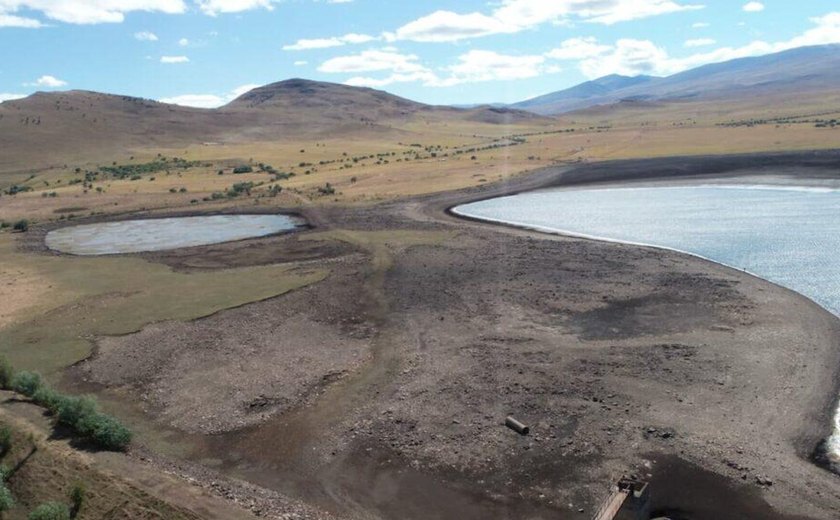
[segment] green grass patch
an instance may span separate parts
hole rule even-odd
[[[31,309],[31,318],[0,330],[0,354],[5,355],[14,367],[24,370],[35,370],[48,375],[90,356],[91,342],[96,336],[121,335],[137,331],[147,324],[167,320],[185,321],[206,316],[222,310],[273,297],[324,279],[328,273],[324,270],[299,271],[293,266],[277,265],[194,273],[176,272],[164,265],[130,257],[77,257],[28,254],[16,252],[11,238],[0,236],[0,262],[11,266],[19,265],[34,269],[50,283],[51,288],[48,300]]]

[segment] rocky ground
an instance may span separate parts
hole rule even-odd
[[[188,323],[161,323],[124,338],[100,338],[97,355],[74,369],[74,377],[139,396],[148,415],[161,424],[201,435],[180,471],[206,482],[196,461],[219,460],[218,471],[273,492],[296,497],[340,518],[587,518],[618,476],[632,473],[652,482],[655,510],[675,518],[837,518],[840,514],[840,478],[808,461],[829,430],[840,379],[840,320],[798,295],[745,274],[679,253],[555,236],[457,219],[444,213],[449,205],[552,184],[626,180],[641,170],[649,177],[719,178],[747,173],[823,180],[840,178],[840,153],[745,158],[665,159],[548,170],[507,185],[373,206],[309,209],[318,246],[301,245],[297,236],[281,236],[149,257],[185,270],[293,260],[329,267],[331,276],[316,286]],[[528,424],[532,434],[522,437],[502,424],[509,414]],[[250,492],[236,484],[217,484],[244,503]],[[278,516],[268,505],[253,505],[263,515]]]

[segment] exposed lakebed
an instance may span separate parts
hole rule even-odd
[[[158,251],[228,242],[292,231],[304,224],[302,219],[287,215],[214,215],[130,220],[79,225],[61,228],[49,232],[44,240],[48,248],[61,252],[78,255],[106,255]]]
[[[457,214],[477,219],[590,238],[653,246],[686,252],[744,270],[805,295],[835,314],[840,314],[840,190],[791,186],[731,185],[684,186],[545,190],[486,200],[460,206],[452,210]],[[835,462],[840,461],[840,413],[835,419],[835,434],[828,440],[827,451]]]

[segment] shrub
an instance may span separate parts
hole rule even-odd
[[[132,436],[131,431],[115,418],[104,414],[97,414],[84,419],[82,426],[85,431],[85,435],[89,437],[96,445],[104,449],[116,451],[124,450],[130,443]]]
[[[28,515],[28,520],[70,520],[70,512],[68,507],[64,504],[56,502],[48,502],[39,506]]]
[[[41,385],[35,392],[32,397],[33,401],[49,410],[52,414],[57,414],[59,405],[64,397],[53,389],[45,385]]]
[[[73,487],[68,495],[72,503],[70,514],[72,518],[76,518],[84,503],[86,490],[83,483],[76,483]]]
[[[83,424],[87,417],[98,414],[96,402],[93,398],[86,396],[62,396],[58,401],[56,410],[59,422],[77,430],[81,434],[87,436],[87,432],[82,430]]]
[[[41,376],[37,373],[23,371],[16,374],[12,379],[11,385],[13,390],[28,397],[32,397],[35,393],[42,385]]]
[[[238,166],[233,169],[233,173],[236,174],[240,174],[249,173],[253,172],[253,168],[251,166],[245,165],[241,165],[243,166]]]
[[[8,510],[12,508],[15,504],[14,499],[10,491],[4,482],[0,484],[0,513]]]
[[[0,430],[0,457],[4,456],[10,451],[12,444],[12,434],[11,429],[7,426],[3,426]]]
[[[16,231],[20,232],[24,232],[28,231],[29,227],[29,221],[25,219],[22,219],[18,221],[13,225],[13,230]]]
[[[10,363],[4,356],[0,356],[0,388],[7,390],[11,389],[11,385],[14,375],[14,371]]]

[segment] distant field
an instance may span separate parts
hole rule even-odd
[[[180,149],[137,149],[131,155],[111,160],[10,176],[0,174],[0,185],[6,189],[15,184],[29,187],[33,191],[0,198],[0,220],[8,222],[25,217],[41,221],[152,208],[220,206],[232,202],[227,198],[212,199],[214,193],[223,194],[237,183],[254,183],[250,193],[237,198],[236,204],[252,198],[254,204],[291,205],[302,203],[360,202],[449,190],[483,184],[553,164],[643,157],[832,148],[840,143],[840,127],[818,128],[807,116],[796,122],[751,124],[752,120],[780,116],[766,113],[746,118],[747,110],[725,110],[725,115],[710,114],[707,108],[688,104],[663,107],[625,107],[603,116],[596,110],[559,120],[553,126],[511,127],[463,123],[423,127],[423,123],[411,123],[395,136],[365,136],[308,141],[235,143],[210,145],[196,144]],[[79,184],[85,170],[97,171],[102,165],[132,165],[154,160],[158,154],[197,162],[197,166],[143,175],[134,180],[100,177],[88,189]],[[514,135],[523,136],[524,142],[514,146],[495,147]],[[256,172],[233,175],[234,165],[252,165]],[[289,177],[258,171],[260,162]],[[279,197],[266,197],[275,185],[283,189]],[[823,112],[824,117],[840,117],[840,112]],[[820,108],[810,106],[793,112],[800,113]]]

